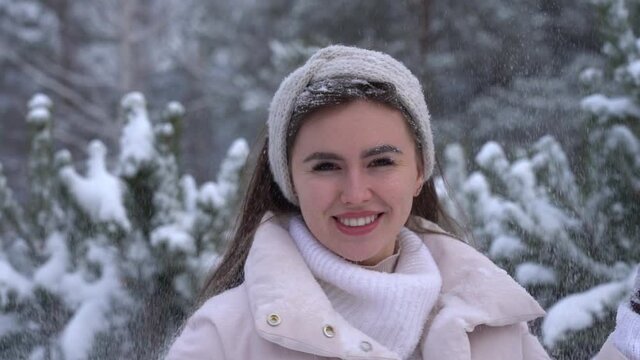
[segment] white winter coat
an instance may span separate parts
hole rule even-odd
[[[342,359],[397,359],[397,355],[349,324],[336,312],[309,270],[287,230],[286,221],[268,214],[258,229],[245,266],[245,280],[243,284],[210,299],[190,317],[184,329],[172,346],[167,356],[167,360],[206,359],[212,360],[235,359],[301,359],[337,358]],[[443,280],[441,294],[426,324],[420,346],[423,359],[445,360],[487,360],[550,359],[536,338],[528,332],[527,322],[542,316],[544,312],[533,298],[504,271],[471,247],[453,238],[443,235],[423,234],[422,237],[438,266]],[[608,341],[596,360],[626,358]],[[423,219],[423,226],[437,230],[437,226]]]

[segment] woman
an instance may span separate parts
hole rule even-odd
[[[168,359],[309,359],[326,358],[359,359],[545,359],[549,358],[535,337],[530,334],[526,323],[545,313],[528,293],[491,261],[438,226],[453,224],[439,205],[432,176],[435,162],[429,115],[420,84],[406,67],[386,54],[351,47],[331,46],[319,51],[283,81],[269,109],[268,132],[244,201],[235,236],[220,266],[204,286],[201,308],[191,317],[169,351]],[[634,328],[629,327],[627,337],[615,336],[604,346],[600,359],[627,359],[619,350],[638,355],[632,339]]]

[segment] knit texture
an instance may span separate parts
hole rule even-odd
[[[345,260],[329,250],[317,241],[300,218],[296,217],[290,221],[289,231],[309,268],[323,289],[335,310],[354,326],[403,358],[415,357],[426,320],[436,301],[440,292],[442,280],[436,264],[427,248],[416,234],[404,227],[398,236],[400,250],[394,274],[367,269]]]
[[[283,194],[291,203],[297,204],[289,173],[286,146],[287,133],[293,109],[297,98],[309,84],[317,80],[348,76],[369,81],[393,83],[402,103],[406,108],[414,121],[422,147],[423,168],[425,182],[432,175],[434,164],[434,149],[429,114],[420,82],[403,64],[386,54],[380,52],[338,45],[334,45],[322,49],[315,53],[307,62],[284,79],[275,94],[269,107],[268,126],[269,147],[268,152],[270,168],[275,180]]]
[[[632,308],[636,304],[640,304],[640,267],[638,267],[636,276],[634,289],[629,304],[624,303],[619,306],[616,321],[616,328],[613,335],[613,341],[615,346],[630,360],[640,360],[640,312],[635,312]]]
[[[617,349],[625,355],[630,360],[640,360],[640,315],[631,310],[628,303],[627,305],[626,303],[619,306],[616,321],[617,325],[613,335],[613,342]]]

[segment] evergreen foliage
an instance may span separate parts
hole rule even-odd
[[[462,146],[455,144],[448,146],[445,152],[445,177],[451,181],[447,190],[454,201],[448,205],[456,212],[455,202],[467,216],[478,247],[505,269],[547,309],[548,315],[535,329],[553,357],[561,359],[591,358],[595,354],[613,329],[616,307],[628,295],[634,270],[640,260],[640,245],[637,238],[640,233],[640,142],[638,135],[640,120],[640,39],[638,35],[640,4],[634,1],[614,0],[594,0],[603,20],[603,31],[606,41],[602,51],[607,60],[604,68],[589,68],[582,72],[580,79],[590,92],[579,104],[585,115],[576,137],[582,155],[571,163],[559,143],[552,136],[544,136],[527,149],[516,149],[510,158],[497,142],[487,142],[475,157],[475,171],[467,174],[467,162]],[[439,189],[445,191],[444,183],[440,180]]]
[[[170,102],[163,117],[154,124],[150,121],[142,94],[132,93],[122,98],[121,111],[124,123],[117,160],[112,170],[108,167],[107,148],[98,139],[89,143],[84,175],[75,170],[69,151],[63,150],[53,154],[51,102],[45,95],[37,95],[30,101],[27,119],[33,130],[29,165],[31,197],[26,211],[15,201],[0,168],[0,322],[0,359],[112,359],[153,357],[177,328],[190,308],[202,278],[215,263],[236,203],[240,173],[248,155],[248,146],[242,138],[233,143],[218,175],[218,180],[198,187],[192,177],[180,174],[178,163],[179,133],[184,110],[180,104]]]

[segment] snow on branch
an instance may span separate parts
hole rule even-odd
[[[154,133],[148,115],[146,107],[146,101],[143,95],[137,91],[126,95],[122,100],[121,105],[125,120],[125,124],[120,141],[120,161],[122,174],[127,177],[134,177],[142,167],[148,166],[155,154],[154,145]]]
[[[124,193],[124,186],[119,178],[109,173],[105,165],[106,148],[100,141],[94,140],[89,144],[88,149],[89,158],[87,162],[87,173],[86,177],[79,175],[72,166],[66,166],[60,170],[60,176],[79,206],[96,222],[115,223],[125,231],[130,229],[131,225],[128,219],[123,201]]]
[[[586,111],[595,115],[601,118],[607,119],[613,117],[618,118],[633,117],[640,118],[640,108],[630,97],[615,97],[611,98],[601,94],[595,94],[584,98],[581,102],[581,108]]]
[[[626,294],[628,289],[626,282],[611,282],[594,287],[584,292],[571,295],[566,297],[559,301],[549,309],[542,325],[542,329],[543,343],[548,347],[553,348],[557,342],[561,341],[574,332],[582,330],[591,327],[609,311],[613,311]]]

